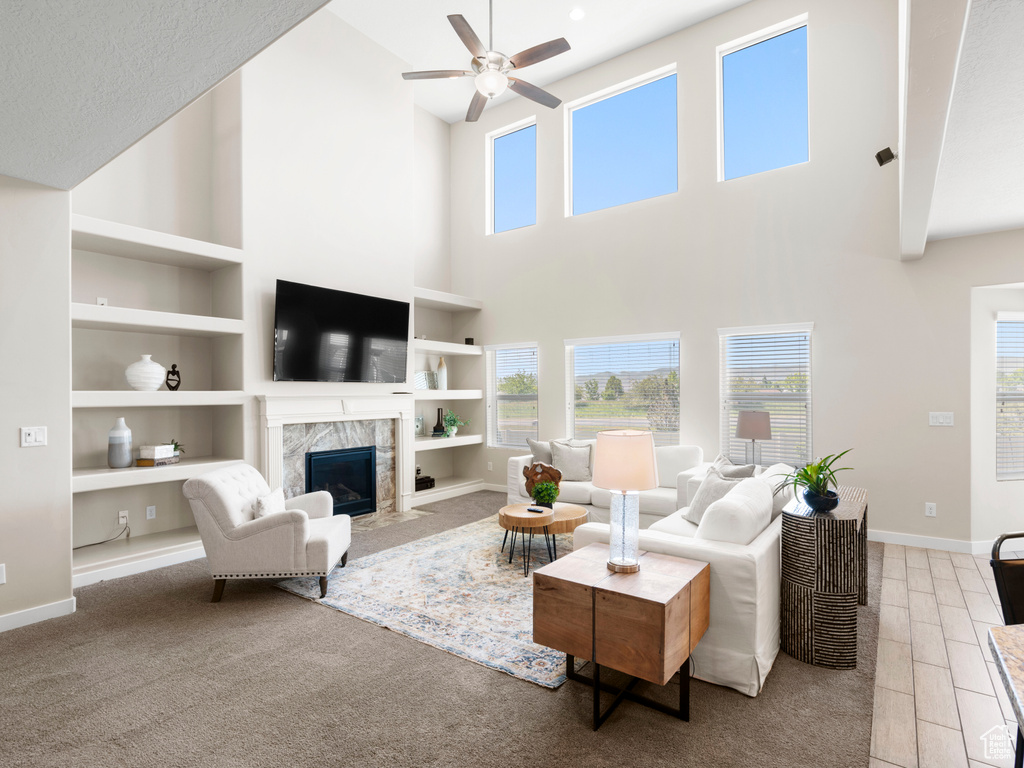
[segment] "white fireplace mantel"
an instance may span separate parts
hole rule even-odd
[[[395,420],[396,498],[398,512],[406,511],[412,507],[414,480],[409,468],[414,466],[414,398],[410,395],[278,396],[259,396],[262,445],[263,473],[271,489],[283,485],[283,427],[288,424],[326,423],[343,421],[388,419]]]

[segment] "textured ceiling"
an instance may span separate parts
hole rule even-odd
[[[322,5],[325,0],[29,0],[3,4],[0,34],[0,174],[69,190],[225,77]]]
[[[1014,228],[1024,227],[1024,43],[1024,2],[1020,0],[973,0],[959,64],[929,219],[928,239],[937,239]]]
[[[548,40],[565,36],[573,50],[523,70],[524,79],[541,87],[750,1],[746,0],[601,0],[494,0],[494,49],[510,55]],[[447,21],[447,14],[463,14],[483,43],[488,44],[488,0],[335,0],[327,7],[382,47],[409,63],[411,69],[468,69],[472,58]],[[416,104],[451,123],[464,119],[474,89],[471,81],[467,78],[458,82],[447,80],[412,82]],[[586,12],[583,20],[572,21],[568,12],[577,6]],[[495,104],[516,96],[509,91],[494,100]]]

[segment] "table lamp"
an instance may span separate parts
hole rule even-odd
[[[761,465],[761,453],[757,441],[772,440],[770,420],[770,413],[763,411],[739,411],[735,436],[737,438],[751,441],[746,451],[746,458],[745,463]]]
[[[608,569],[614,572],[632,573],[639,571],[638,547],[639,525],[639,491],[656,488],[658,483],[653,436],[651,432],[632,430],[614,430],[598,432],[593,483],[597,487],[612,491],[610,509],[610,547]]]

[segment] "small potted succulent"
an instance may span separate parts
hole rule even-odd
[[[827,512],[838,506],[839,498],[837,492],[829,489],[838,487],[835,472],[851,469],[850,467],[834,468],[834,464],[851,449],[847,449],[837,454],[825,456],[786,476],[779,485],[779,489],[791,483],[798,498],[815,512]]]
[[[173,447],[174,453],[176,456],[185,452],[184,447],[177,440],[173,439],[164,444],[170,445]]]
[[[553,509],[553,505],[559,494],[559,488],[556,483],[549,481],[537,483],[533,486],[532,496],[537,506]]]
[[[459,416],[449,409],[443,417],[444,433],[444,437],[452,437],[456,436],[459,427],[469,424],[469,420],[462,421]]]

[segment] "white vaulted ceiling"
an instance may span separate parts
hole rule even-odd
[[[1020,0],[972,0],[960,57],[928,224],[928,239],[936,239],[1014,228],[1024,227],[1024,42],[1024,2]]]
[[[74,186],[203,93],[324,4],[325,0],[27,0],[5,3],[0,18],[0,174],[66,189]]]
[[[627,3],[617,0],[494,0],[494,49],[509,55],[549,40],[565,36],[572,50],[523,70],[523,79],[541,87],[706,19],[744,4],[750,0],[638,0]],[[394,0],[370,2],[363,0],[333,0],[328,8],[378,44],[410,64],[410,69],[469,69],[471,57],[445,17],[451,14],[462,14],[486,46],[488,42],[488,0]],[[469,78],[460,81],[440,80],[411,83],[416,104],[449,122],[463,120],[474,88]],[[576,6],[586,13],[581,21],[572,21],[568,14]],[[516,97],[510,91],[494,101],[499,102]]]

